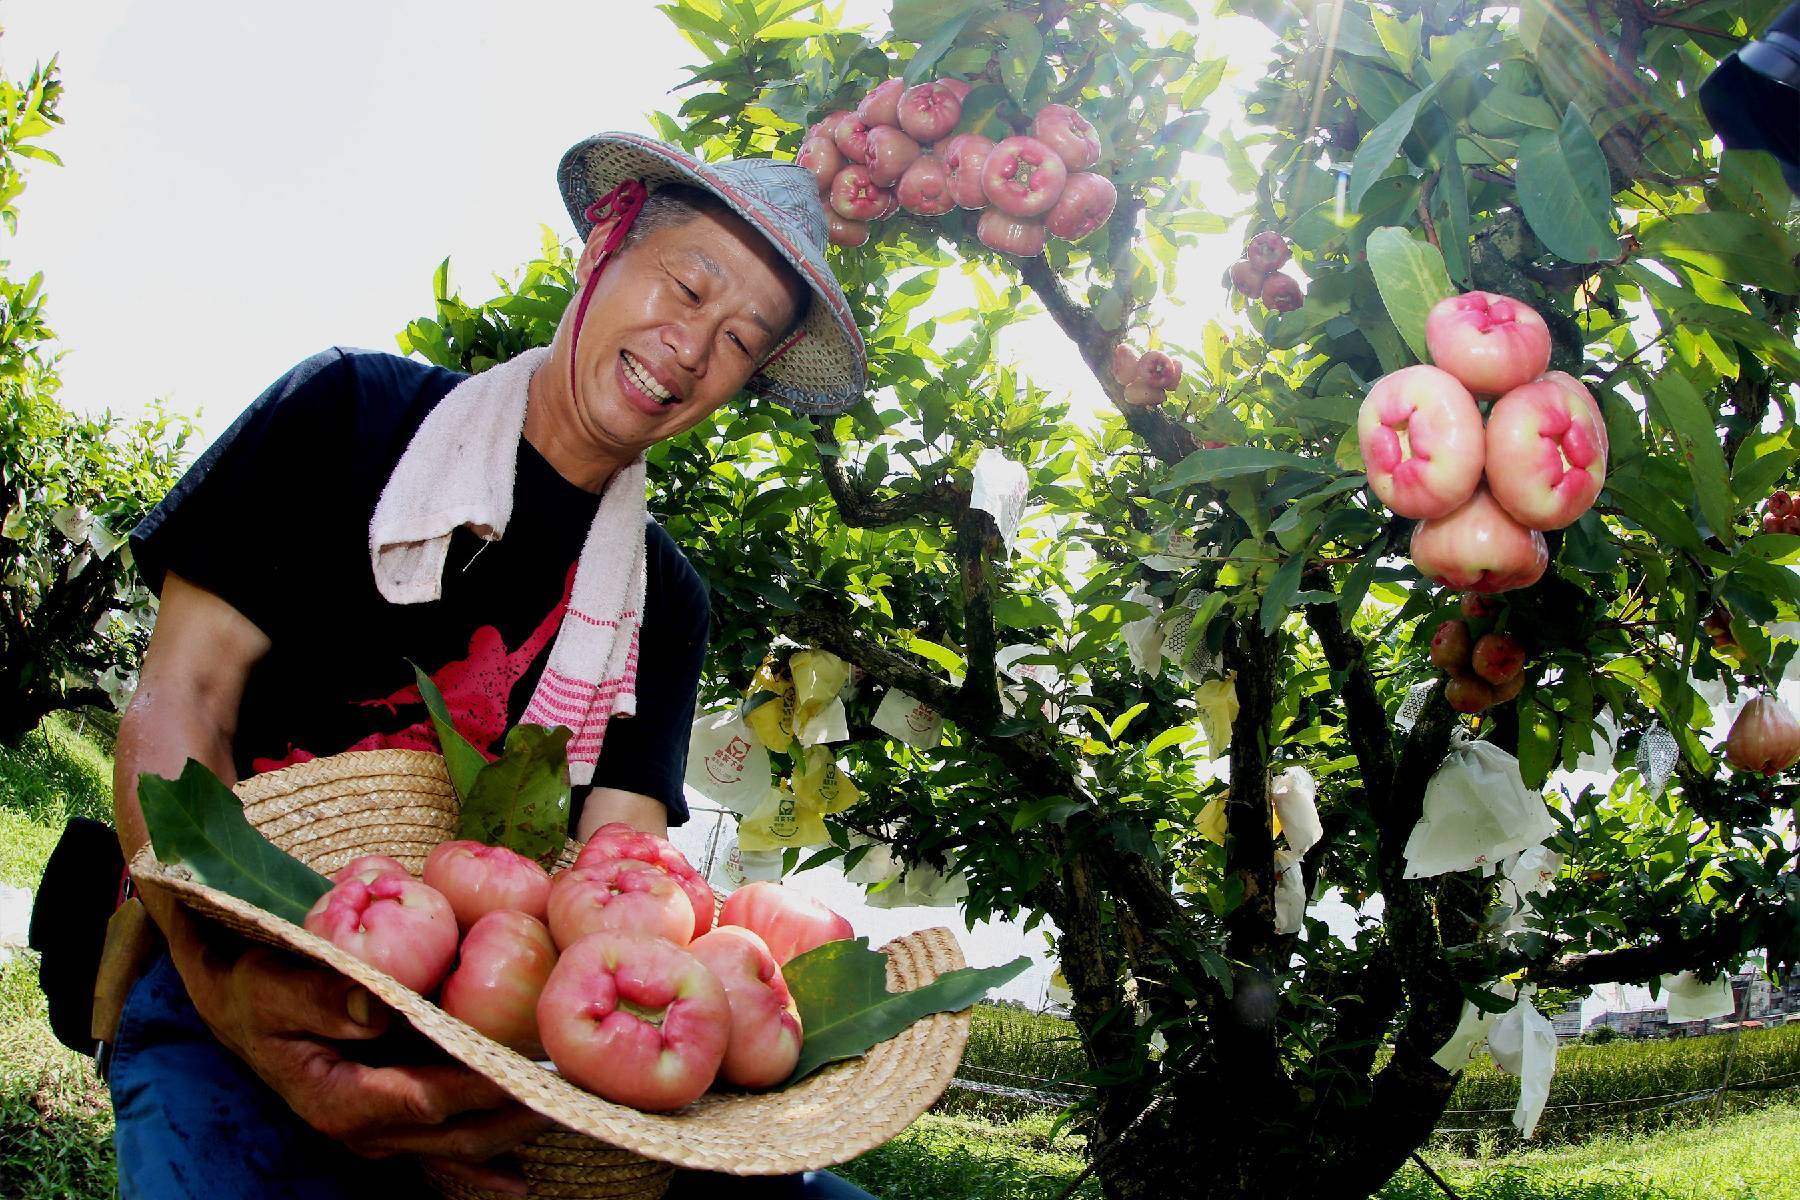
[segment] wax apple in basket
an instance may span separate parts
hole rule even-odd
[[[745,927],[759,935],[780,964],[784,965],[794,957],[829,941],[854,937],[854,931],[849,921],[815,900],[803,897],[775,882],[759,881],[747,884],[728,897],[720,911],[719,924]]]
[[[484,914],[501,909],[515,910],[543,919],[552,884],[548,873],[536,862],[512,850],[469,840],[448,841],[434,848],[424,864],[423,881],[441,893],[452,905],[460,928],[467,932]]]
[[[425,996],[434,990],[450,968],[457,946],[457,922],[450,903],[433,888],[408,876],[380,875],[367,882],[354,878],[338,884],[319,898],[303,920],[305,928]]]
[[[575,866],[586,866],[613,859],[629,859],[655,866],[672,877],[689,899],[694,913],[694,926],[691,937],[698,937],[712,927],[716,902],[710,887],[677,847],[666,839],[638,830],[624,822],[610,822],[596,830],[577,857]]]
[[[797,1008],[769,946],[755,932],[738,926],[722,925],[692,943],[688,951],[708,967],[724,987],[731,1010],[732,1027],[720,1074],[726,1081],[743,1087],[762,1088],[778,1084],[792,1072],[801,1049],[802,1033]]]
[[[605,930],[627,930],[667,939],[677,945],[685,945],[694,937],[694,908],[675,879],[654,866],[631,859],[610,859],[575,865],[557,875],[548,901],[548,925],[558,947],[565,949],[585,935]]]
[[[606,1099],[649,1111],[673,1111],[700,1097],[713,1082],[724,1057],[731,1029],[731,1011],[723,986],[699,960],[666,940],[632,933],[604,932],[588,935],[563,951],[537,1003],[538,1028],[546,1052],[564,1077]]]
[[[456,966],[443,985],[439,1003],[444,1010],[494,1040],[532,1058],[542,1057],[543,1049],[537,1030],[536,1005],[558,957],[549,930],[537,919],[521,912],[498,910],[481,917],[463,938]]]

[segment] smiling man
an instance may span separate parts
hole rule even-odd
[[[704,583],[645,508],[645,449],[691,428],[747,390],[809,413],[838,412],[860,398],[867,375],[862,340],[824,256],[827,226],[810,173],[763,159],[707,164],[652,139],[617,133],[588,139],[565,154],[557,180],[582,239],[575,293],[552,342],[472,377],[387,354],[332,350],[293,368],[258,399],[132,535],[137,562],[162,601],[136,695],[121,725],[116,756],[115,809],[127,858],[147,841],[135,784],[142,771],[174,777],[191,756],[228,781],[351,749],[437,748],[411,667],[429,672],[466,737],[491,751],[518,722],[569,726],[576,837],[616,819],[659,834],[687,818],[681,783],[709,619]],[[129,995],[105,1065],[115,1104],[120,1190],[125,1197],[410,1195],[418,1180],[365,1160],[424,1157],[473,1183],[519,1191],[520,1177],[489,1162],[548,1124],[460,1065],[372,1066],[355,1048],[385,1032],[390,1014],[346,979],[202,928],[167,896],[146,888],[141,898],[169,946]],[[832,1176],[765,1184],[687,1181],[711,1195],[862,1196]]]

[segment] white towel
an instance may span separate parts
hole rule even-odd
[[[511,514],[519,443],[523,433],[530,378],[551,352],[539,347],[467,379],[447,394],[422,423],[383,490],[370,523],[371,560],[378,590],[393,604],[425,603],[441,596],[443,570],[452,533],[464,525],[488,541],[503,538]],[[646,484],[644,459],[639,457],[609,481],[579,558],[568,607],[551,648],[548,663],[523,716],[523,723],[570,727],[569,759],[571,783],[590,784],[610,717],[635,715],[638,648],[646,585]]]

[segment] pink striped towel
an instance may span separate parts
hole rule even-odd
[[[378,589],[392,604],[424,603],[441,596],[443,570],[452,533],[463,525],[487,540],[500,540],[511,514],[519,442],[523,434],[529,381],[550,351],[539,347],[462,381],[423,421],[382,492],[370,524],[371,561]],[[589,785],[610,718],[635,715],[639,633],[645,598],[646,467],[641,456],[609,482],[578,561],[569,606],[552,645],[548,663],[522,718],[525,723],[570,727],[569,759],[571,783]]]

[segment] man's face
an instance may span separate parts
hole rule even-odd
[[[577,343],[570,421],[597,450],[633,458],[646,447],[691,428],[737,394],[777,345],[803,298],[795,273],[747,223],[734,216],[703,213],[686,222],[655,229],[615,256],[596,285]],[[585,285],[604,231],[592,235],[577,267],[578,285]]]

